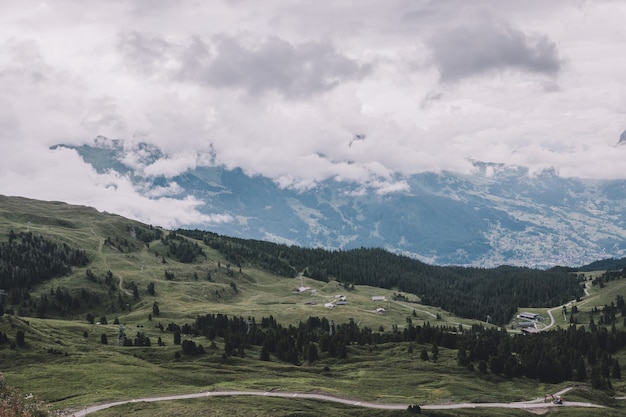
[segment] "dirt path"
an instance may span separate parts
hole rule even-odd
[[[98,246],[97,248],[98,254],[104,265],[106,270],[110,270],[108,263],[103,251],[104,241],[103,236],[98,235],[93,228],[89,228],[98,241]],[[122,276],[118,274],[117,277],[119,280],[119,289],[123,292],[128,295],[132,295],[131,293],[123,288],[123,280]]]
[[[550,319],[550,323],[540,330],[544,331],[549,329],[555,325],[556,321],[552,312],[556,310],[561,310],[565,306],[570,306],[577,302],[576,300],[573,300],[563,305],[554,307],[548,310],[547,311]],[[585,298],[583,301],[579,302],[578,306],[583,305],[590,301],[590,294],[588,290],[590,283],[585,283],[585,288],[584,290],[585,294]]]
[[[122,276],[118,274],[119,283],[119,287],[120,291],[122,291],[127,295],[132,295],[129,291],[123,288],[123,280]]]
[[[553,315],[554,310],[561,310],[565,306],[569,307],[575,303],[576,303],[576,300],[573,300],[561,306],[554,307],[548,310],[547,311],[550,319],[550,323],[540,330],[544,331],[549,329],[555,325],[556,321]],[[579,307],[586,304],[594,299],[589,292],[589,287],[591,286],[591,282],[586,282],[584,291],[585,293],[585,298],[579,302],[578,302],[577,306]],[[626,281],[618,284],[613,290],[614,291],[625,286],[626,286]]]
[[[189,394],[153,397],[112,402],[84,408],[79,411],[67,413],[63,416],[81,417],[105,409],[124,404],[138,402],[153,402],[179,400],[231,396],[245,396],[274,397],[292,399],[308,399],[322,401],[328,401],[358,407],[386,410],[406,410],[409,404],[385,404],[341,398],[323,394],[288,392],[264,391],[241,391],[232,390],[228,391],[209,391]],[[423,410],[438,410],[472,408],[493,408],[538,410],[553,407],[570,407],[605,408],[602,406],[590,403],[564,401],[560,406],[549,402],[545,402],[541,397],[530,401],[506,403],[466,403],[431,405],[419,405]],[[571,389],[569,388],[554,394],[562,395]]]

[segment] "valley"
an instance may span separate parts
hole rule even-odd
[[[465,335],[477,338],[497,336],[507,329],[513,339],[519,331],[458,315],[422,302],[419,296],[396,289],[306,277],[277,275],[245,259],[238,268],[229,252],[220,252],[200,240],[180,235],[171,241],[164,239],[170,232],[84,207],[4,197],[0,199],[0,235],[28,233],[84,250],[90,263],[72,267],[71,272],[33,285],[28,298],[4,307],[13,310],[0,317],[0,329],[10,341],[0,345],[0,367],[6,381],[23,392],[33,393],[55,410],[80,410],[96,404],[150,397],[233,391],[318,394],[384,405],[412,404],[429,405],[465,403],[507,403],[532,400],[568,387],[578,387],[565,395],[566,402],[593,403],[607,407],[597,415],[621,415],[625,405],[612,399],[626,391],[622,378],[610,378],[612,389],[591,387],[592,364],[587,363],[590,379],[577,382],[575,375],[556,383],[520,376],[508,377],[501,372],[481,371],[478,359],[470,366],[459,366],[459,347],[446,342],[443,334],[455,334],[459,344]],[[209,411],[196,399],[183,406],[178,399],[170,405],[132,402],[93,415],[133,415],[175,415],[175,407],[193,407],[193,415],[210,415],[238,404],[239,416],[254,410],[259,415],[317,415],[327,409],[338,415],[405,415],[406,410],[368,410],[322,402],[287,405],[279,398],[260,400],[234,398],[212,403]],[[589,328],[590,320],[611,332],[611,324],[597,322],[608,314],[596,312],[626,293],[625,280],[618,278],[590,284],[604,275],[589,272],[584,279],[590,295],[568,306],[577,306],[577,328]],[[264,344],[244,335],[262,336],[283,331],[298,345],[298,336],[306,338],[293,361],[275,349],[262,361]],[[198,317],[228,316],[231,328],[221,336],[217,325],[211,325],[217,334],[205,333]],[[346,338],[345,355],[322,348],[324,335],[332,332]],[[170,249],[184,247],[186,241],[203,252],[190,262],[180,262]],[[497,410],[456,409],[455,415],[499,415]],[[571,325],[556,308],[552,329],[566,329]],[[80,305],[66,310],[57,295],[67,293]],[[610,358],[626,364],[626,350],[616,347]],[[518,311],[529,311],[549,317],[547,309],[520,305]],[[619,317],[611,322],[617,332],[624,332],[624,323]],[[24,344],[13,346],[18,331],[24,334]],[[584,409],[568,408],[568,415],[584,415]],[[170,324],[181,327],[180,345]],[[237,345],[231,337],[242,337],[248,342]],[[130,345],[119,339],[122,328]],[[192,344],[203,351],[184,350]],[[338,304],[339,294],[345,297],[346,304]],[[432,410],[430,415],[453,415]],[[521,339],[510,340],[512,350]],[[235,330],[236,322],[244,325],[240,332]],[[42,310],[43,300],[47,298],[47,310]],[[316,356],[307,356],[315,346]],[[233,247],[243,242],[229,241]]]
[[[379,178],[371,184],[359,184],[337,179],[327,179],[303,189],[282,186],[269,178],[222,166],[207,163],[187,169],[175,176],[149,175],[155,167],[172,162],[170,157],[156,146],[99,136],[92,143],[79,146],[57,145],[51,149],[73,150],[98,173],[113,172],[128,178],[139,191],[151,198],[193,199],[198,202],[197,211],[208,218],[205,224],[181,219],[184,228],[208,228],[216,233],[248,239],[258,239],[303,246],[349,250],[364,246],[381,248],[438,265],[460,265],[493,268],[502,264],[546,268],[557,265],[580,266],[595,260],[626,255],[626,183],[622,180],[595,180],[563,177],[550,168],[536,173],[519,166],[471,160],[471,173],[441,172],[426,172],[409,176],[395,175],[391,178]],[[378,191],[375,184],[393,183],[392,191]],[[198,160],[213,160],[215,156],[198,154]]]

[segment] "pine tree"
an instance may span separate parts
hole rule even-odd
[[[306,359],[307,360],[309,364],[313,364],[318,358],[317,348],[316,347],[314,343],[310,342],[305,349],[305,353]]]
[[[260,360],[265,361],[269,361],[270,359],[270,355],[268,350],[267,345],[264,344],[261,350],[260,355]]]
[[[578,361],[577,365],[577,369],[576,373],[578,382],[579,381],[583,381],[587,378],[586,367],[584,361],[581,357]]]
[[[614,360],[612,372],[612,377],[615,379],[621,379],[621,368],[618,361],[616,360]]]
[[[16,338],[15,342],[18,347],[20,347],[24,346],[25,342],[25,335],[24,331],[20,330],[19,329],[16,333]]]

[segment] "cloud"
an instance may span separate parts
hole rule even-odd
[[[371,72],[371,64],[362,64],[342,54],[328,41],[310,41],[302,43],[295,43],[273,36],[251,45],[244,44],[241,40],[227,35],[215,35],[208,42],[197,36],[192,36],[183,43],[175,44],[157,36],[133,31],[119,35],[118,48],[128,65],[143,74],[152,76],[165,75],[174,81],[189,82],[216,88],[242,89],[251,97],[273,91],[291,99],[302,99],[331,90],[342,83],[360,80]]]
[[[178,190],[174,185],[167,189],[159,189],[142,191],[134,186],[129,178],[114,172],[99,174],[90,166],[82,161],[75,151],[64,148],[50,150],[35,144],[26,145],[18,142],[8,142],[6,138],[1,138],[3,145],[3,151],[0,155],[0,192],[5,195],[25,196],[45,200],[62,201],[74,204],[86,205],[167,228],[174,228],[181,225],[196,224],[215,224],[235,221],[231,216],[225,213],[203,214],[197,209],[205,203],[192,197],[181,199],[167,197],[168,193],[174,193]]]
[[[195,151],[187,150],[168,157],[161,158],[143,168],[143,174],[149,177],[164,176],[170,178],[195,168],[198,164],[199,154]]]
[[[306,98],[332,89],[342,82],[362,79],[370,70],[369,66],[359,64],[355,61],[337,52],[329,42],[308,42],[300,44],[293,44],[277,37],[272,37],[253,47],[246,47],[232,37],[218,37],[216,44],[216,56],[204,71],[202,81],[217,87],[225,87],[242,88],[251,95],[271,91],[275,91],[289,98]]]
[[[495,0],[423,2],[365,0],[324,4],[270,0],[260,3],[223,0],[138,3],[130,0],[92,1],[88,9],[71,0],[58,0],[53,6],[27,0],[0,4],[0,193],[70,201],[113,210],[128,204],[137,213],[165,225],[166,220],[198,215],[193,200],[178,206],[168,200],[178,189],[132,189],[126,178],[94,173],[75,155],[47,150],[51,144],[87,144],[99,135],[127,140],[125,163],[145,175],[172,176],[204,163],[242,168],[247,174],[264,176],[287,188],[308,189],[325,180],[343,180],[385,191],[402,190],[402,179],[414,173],[445,170],[467,172],[472,168],[467,159],[520,164],[534,169],[553,165],[560,174],[623,179],[626,173],[621,167],[626,146],[614,146],[626,126],[623,75],[626,71],[625,36],[619,29],[626,9],[624,2],[503,2]],[[157,159],[149,149],[132,148],[142,141],[158,146],[162,153]]]
[[[442,81],[457,81],[469,77],[507,70],[519,70],[542,75],[554,76],[558,74],[562,66],[555,43],[544,35],[528,35],[503,23],[497,24],[490,21],[481,21],[449,29],[445,29],[435,34],[429,41],[435,63],[440,73]]]
[[[117,42],[117,48],[123,57],[127,64],[131,66],[134,70],[146,75],[152,75],[157,69],[166,65],[168,59],[170,59],[169,54],[173,46],[162,38],[156,35],[151,35],[134,31],[127,31],[119,34]]]
[[[48,81],[49,76],[52,71],[52,69],[44,60],[36,43],[31,40],[19,40],[15,38],[9,38],[2,47],[6,61],[0,71],[0,76],[5,77],[17,77],[28,80],[30,82],[36,84]]]

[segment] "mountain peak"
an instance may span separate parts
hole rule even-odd
[[[626,180],[588,181],[562,177],[552,168],[530,173],[527,167],[497,163],[473,161],[475,172],[467,174],[425,172],[400,179],[407,183],[400,191],[382,195],[360,191],[360,184],[330,178],[314,188],[299,190],[283,188],[268,177],[249,176],[240,168],[228,168],[210,163],[193,165],[176,175],[168,175],[151,168],[168,169],[168,157],[157,146],[139,142],[130,143],[99,137],[90,145],[70,146],[100,173],[114,171],[129,178],[138,191],[149,198],[193,199],[205,203],[198,206],[198,213],[208,216],[222,214],[229,220],[200,224],[182,218],[181,227],[205,229],[209,226],[212,232],[224,235],[330,249],[350,249],[362,247],[380,247],[440,265],[468,265],[485,267],[504,264],[544,267],[559,265],[578,265],[609,257],[624,257],[626,253],[626,214],[623,209],[626,199]],[[620,141],[626,143],[626,132]]]

